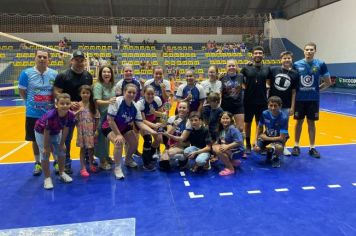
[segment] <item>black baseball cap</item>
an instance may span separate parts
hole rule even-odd
[[[73,52],[72,57],[73,58],[78,57],[85,58],[85,56],[83,52],[79,50],[77,50]]]

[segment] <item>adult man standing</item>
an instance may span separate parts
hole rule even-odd
[[[289,116],[294,115],[296,90],[298,82],[299,77],[298,76],[298,72],[292,68],[293,64],[292,63],[293,54],[289,51],[285,51],[280,54],[281,66],[277,66],[271,67],[272,76],[270,88],[269,96],[277,96],[281,98],[282,102],[282,110],[285,114],[289,121]],[[290,151],[284,146],[283,155],[291,155]]]
[[[308,131],[310,144],[309,155],[315,158],[320,158],[320,153],[315,148],[315,138],[316,130],[315,123],[319,118],[319,106],[320,94],[319,92],[327,88],[331,85],[331,79],[325,62],[314,58],[316,51],[316,44],[311,42],[304,45],[304,54],[305,58],[294,63],[294,67],[300,74],[296,96],[296,103],[294,117],[297,120],[295,128],[295,145],[292,151],[292,156],[299,156],[300,154],[299,142],[305,116],[307,117]],[[324,79],[323,83],[320,84],[321,79]]]
[[[267,86],[269,86],[272,75],[269,66],[263,65],[264,51],[263,47],[257,46],[253,48],[252,54],[253,64],[245,66],[240,72],[245,76],[243,84],[244,92],[244,109],[245,115],[244,120],[245,124],[246,146],[246,154],[251,154],[251,144],[250,140],[251,134],[251,124],[254,116],[257,125],[263,112],[263,111],[267,109]],[[257,139],[257,132],[256,137]]]
[[[56,96],[60,93],[68,93],[71,97],[71,110],[75,111],[79,109],[79,102],[81,98],[79,94],[79,88],[83,85],[92,85],[93,79],[91,74],[85,70],[86,63],[86,59],[82,51],[77,50],[73,52],[71,60],[71,67],[62,73],[58,74],[55,80],[54,85],[54,91]],[[74,126],[69,129],[69,132],[65,143],[66,145],[66,162],[65,171],[68,175],[72,173],[71,165],[70,152],[70,147],[71,141],[73,136]]]
[[[35,159],[35,166],[33,172],[34,177],[42,174],[41,161],[39,155],[39,149],[36,142],[34,131],[34,127],[37,120],[50,109],[54,108],[53,89],[53,85],[58,72],[52,69],[48,68],[49,60],[49,54],[47,51],[37,50],[35,54],[35,66],[22,71],[19,77],[19,92],[21,97],[25,100],[26,112],[26,119],[25,124],[26,132],[25,139],[32,142],[32,148]]]

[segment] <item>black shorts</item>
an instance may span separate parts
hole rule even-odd
[[[34,129],[36,121],[38,120],[38,118],[26,117],[25,124],[25,140],[28,141],[36,142]]]
[[[102,132],[105,137],[107,137],[112,130],[109,126],[108,128],[106,128],[102,129]],[[131,126],[126,127],[123,131],[120,131],[121,135],[124,135],[128,132],[134,129],[133,128],[132,126]]]
[[[221,108],[225,111],[227,111],[233,114],[233,115],[240,114],[244,114],[244,105],[242,104],[237,104],[239,105],[233,104],[229,104],[223,103],[225,104],[222,104]]]
[[[295,106],[294,119],[299,120],[303,120],[305,117],[306,115],[307,119],[312,120],[314,121],[319,120],[319,102],[317,101],[296,101]]]
[[[263,111],[267,109],[267,104],[244,104],[245,114],[244,120],[246,123],[250,123],[252,122],[254,115],[257,123],[259,121],[263,112]]]

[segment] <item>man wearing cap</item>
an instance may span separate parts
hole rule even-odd
[[[58,74],[55,80],[54,85],[54,92],[55,96],[61,93],[68,93],[71,97],[71,110],[75,111],[79,109],[79,102],[81,98],[79,94],[79,88],[83,85],[92,85],[93,81],[92,75],[87,71],[85,69],[86,59],[82,51],[76,50],[78,51],[74,51],[71,60],[71,67],[62,73]],[[73,136],[74,126],[70,129],[65,143],[66,145],[66,162],[65,171],[68,175],[72,173],[71,167],[70,150],[70,144]]]

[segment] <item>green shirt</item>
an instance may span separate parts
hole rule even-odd
[[[113,97],[115,97],[114,85],[113,87],[110,87],[110,84],[106,85],[99,82],[96,82],[94,86],[94,92],[93,90],[94,96],[94,100],[108,100]],[[108,104],[106,105],[102,105],[98,106],[99,111],[101,114],[106,113],[109,105]]]

